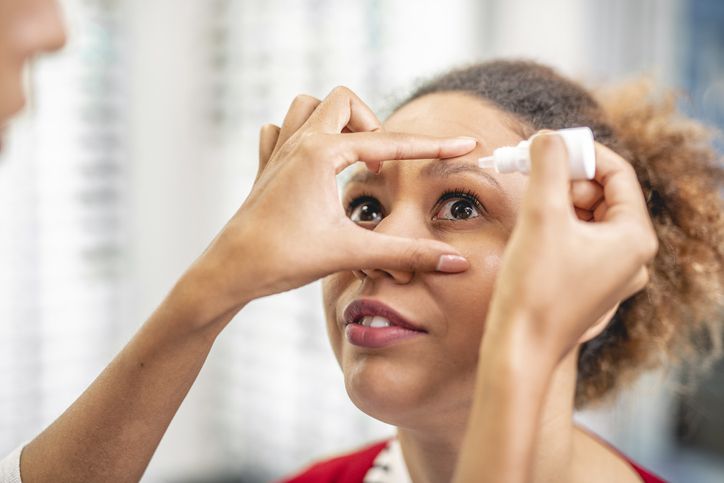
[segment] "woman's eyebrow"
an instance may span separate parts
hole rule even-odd
[[[465,163],[442,162],[438,161],[427,165],[420,172],[420,177],[432,177],[445,178],[458,173],[471,173],[481,177],[487,181],[491,186],[504,193],[504,191],[496,179],[488,173],[475,164]],[[349,177],[345,184],[354,182],[364,184],[380,184],[384,182],[384,177],[375,173],[365,169],[361,169]]]
[[[503,189],[495,178],[475,164],[465,163],[456,163],[444,162],[434,162],[429,164],[422,169],[420,173],[420,177],[440,177],[444,178],[459,173],[471,173],[481,177],[487,181],[491,185],[503,193]]]

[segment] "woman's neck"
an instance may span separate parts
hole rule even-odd
[[[532,469],[536,482],[565,481],[570,474],[575,428],[573,424],[573,402],[576,374],[576,354],[572,354],[560,363],[553,376],[544,404],[538,431],[537,441]],[[466,427],[467,413],[438,424],[433,423],[421,429],[398,428],[398,437],[409,473],[414,483],[434,483],[451,480]]]

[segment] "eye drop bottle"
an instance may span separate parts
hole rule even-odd
[[[593,179],[595,172],[595,150],[593,134],[589,127],[576,127],[556,131],[562,138],[566,146],[568,153],[571,180]],[[530,144],[535,135],[529,139],[522,141],[517,146],[506,146],[495,149],[492,156],[480,158],[478,162],[481,168],[493,168],[500,173],[519,172],[525,174],[530,173]]]

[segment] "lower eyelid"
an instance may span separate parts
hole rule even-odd
[[[480,219],[485,219],[484,215],[480,214],[464,219],[455,219],[441,218],[435,217],[431,220],[434,222],[451,223],[458,223],[467,222]]]

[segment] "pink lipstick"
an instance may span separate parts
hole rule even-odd
[[[354,345],[369,348],[382,348],[405,340],[423,335],[427,333],[425,329],[407,320],[391,308],[383,303],[375,300],[363,299],[350,303],[344,311],[344,329],[347,340]]]

